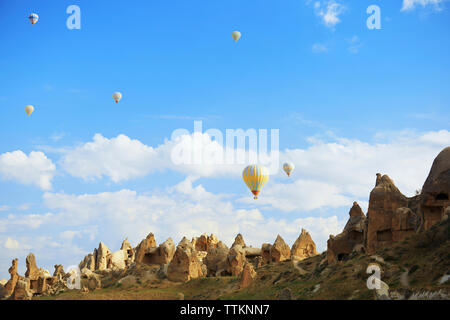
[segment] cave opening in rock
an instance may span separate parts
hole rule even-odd
[[[341,253],[337,255],[337,257],[338,261],[342,261],[347,259],[348,258],[348,254],[344,253]]]
[[[449,200],[449,196],[448,195],[444,193],[442,193],[438,194],[435,198],[437,200]]]

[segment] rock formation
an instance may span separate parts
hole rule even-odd
[[[264,264],[268,264],[270,263],[283,261],[287,260],[291,258],[291,251],[289,247],[280,235],[278,235],[273,245],[266,243],[262,244],[261,251],[261,259]]]
[[[442,220],[446,208],[450,206],[450,202],[449,198],[450,194],[450,147],[447,147],[439,153],[439,154],[435,159],[429,174],[422,188],[420,205],[421,207],[423,223],[423,229],[425,230],[429,229],[432,225]]]
[[[107,269],[109,260],[108,257],[111,253],[111,252],[106,245],[102,242],[100,242],[97,250],[96,261],[95,270],[101,270],[99,271],[105,270]]]
[[[175,252],[175,246],[173,240],[170,238],[168,239],[157,247],[156,246],[156,242],[154,242],[153,234],[150,234],[147,239],[143,240],[136,250],[136,263],[153,264],[157,264],[162,265],[170,263],[172,259]]]
[[[19,275],[17,271],[18,263],[18,259],[14,259],[13,261],[12,259],[12,264],[8,271],[10,274],[10,280],[6,283],[4,287],[3,294],[0,298],[4,297],[8,297],[12,295],[19,279]]]
[[[308,257],[314,256],[318,254],[316,250],[316,246],[309,233],[304,229],[302,229],[301,233],[293,245],[291,249],[291,259],[300,260],[302,260]]]
[[[216,248],[210,248],[207,252],[207,254],[203,261],[207,268],[207,276],[222,276],[226,275],[227,265],[228,267],[227,261],[229,250],[227,246],[221,242],[219,242]]]
[[[30,253],[26,259],[26,265],[27,269],[24,277],[20,276],[17,271],[18,259],[12,260],[12,265],[9,269],[9,271],[11,278],[5,285],[0,292],[0,298],[6,298],[10,297],[15,300],[28,300],[35,294],[52,294],[65,287],[64,280],[64,272],[61,265],[55,265],[55,272],[53,277],[46,269],[39,269],[36,265],[36,260],[34,254]]]
[[[88,291],[93,291],[99,288],[101,288],[101,275],[97,274],[86,268],[85,268],[81,270],[80,281],[80,287],[88,289]]]
[[[149,256],[146,255],[151,253],[149,252],[153,252],[152,250],[157,247],[154,237],[153,233],[151,233],[145,238],[147,239],[142,240],[140,244],[136,247],[135,252],[135,259],[136,263],[151,263],[149,260],[148,262]]]
[[[157,262],[160,264],[169,264],[172,259],[174,255],[175,251],[175,246],[173,240],[169,237],[166,241],[161,244],[160,245],[158,251],[158,257]]]
[[[269,264],[271,261],[271,254],[272,244],[267,243],[263,243],[261,249],[261,253],[262,259],[264,264]]]
[[[369,254],[373,254],[378,250],[384,248],[404,239],[404,238],[421,230],[427,230],[433,225],[447,218],[446,210],[450,211],[450,202],[449,198],[450,190],[450,146],[439,153],[434,162],[420,194],[409,198],[403,195],[388,176],[377,173],[375,187],[370,193],[368,213],[366,219],[359,206],[354,205],[350,212],[350,218],[343,232],[335,237],[330,235],[327,252],[328,262],[333,263],[342,259],[355,249],[364,250]]]
[[[236,244],[229,250],[227,258],[227,273],[228,273],[234,276],[238,276],[243,271],[244,265],[246,261],[245,252],[242,246],[238,244]]]
[[[86,268],[92,271],[94,271],[96,266],[96,260],[95,262],[96,256],[96,248],[94,251],[94,255],[93,253],[88,254],[80,263],[79,266],[80,270]]]
[[[135,260],[135,254],[134,250],[131,245],[128,241],[127,237],[122,243],[121,248],[114,252],[107,254],[106,258],[107,264],[106,269],[110,270],[117,271],[123,270],[129,267]],[[89,261],[86,266],[88,270],[94,271],[89,267]],[[98,253],[101,250],[97,250]],[[91,258],[88,258],[88,262]]]
[[[217,237],[213,234],[212,233],[209,237],[207,234],[203,234],[199,237],[193,238],[192,241],[193,247],[194,247],[196,251],[203,251],[207,252],[210,248],[216,248],[217,246],[218,241]]]
[[[245,263],[242,273],[240,277],[240,288],[242,289],[248,287],[253,281],[256,277],[257,273],[255,272],[252,264],[250,263]]]
[[[167,272],[167,276],[169,280],[179,282],[183,282],[188,281],[195,278],[206,276],[207,272],[207,268],[202,262],[198,260],[195,250],[191,243],[184,237],[178,246],[172,259],[169,264]]]
[[[135,260],[135,252],[133,248],[129,242],[127,237],[122,243],[120,250],[124,250],[126,253],[127,260],[126,261],[126,266],[129,267]]]
[[[33,297],[33,293],[31,289],[30,279],[28,278],[23,278],[21,277],[17,282],[15,289],[12,295],[13,300],[29,300]]]
[[[288,246],[280,235],[278,235],[275,241],[270,250],[270,261],[273,262],[277,262],[284,261],[290,259],[290,250],[289,246]]]
[[[63,280],[63,279],[65,275],[65,273],[62,265],[54,265],[55,270],[53,276],[57,278],[59,280]]]
[[[110,253],[107,258],[108,263],[107,265],[107,269],[116,270],[123,270],[127,267],[127,263],[128,259],[127,251],[125,250],[120,249],[120,250]]]
[[[380,179],[377,173],[377,182],[375,188],[370,192],[369,205],[367,217],[367,231],[365,236],[366,240],[366,251],[370,254],[381,248],[392,245],[393,242],[401,240],[408,235],[417,230],[420,225],[420,220],[418,216],[411,211],[405,216],[406,209],[410,207],[414,208],[417,204],[417,197],[409,198],[403,195],[388,176],[383,174]],[[402,219],[407,219],[408,223],[398,223]],[[405,208],[398,211],[396,211],[401,208]]]
[[[93,253],[88,254],[84,258],[79,264],[79,269],[81,270],[86,268],[91,271],[118,271],[123,270],[131,266],[131,265],[135,260],[135,251],[132,247],[127,238],[123,241],[120,249],[112,253],[107,246],[101,241],[98,248],[94,249]],[[147,239],[142,241],[145,242],[149,240]],[[153,240],[154,243],[154,237]]]
[[[250,246],[246,246],[245,242],[242,235],[238,234],[235,239],[231,248],[228,252],[226,263],[226,270],[225,274],[236,276],[242,273],[245,263],[251,263],[254,268],[260,267],[263,263],[263,260],[261,256],[262,252],[260,248],[254,248]]]
[[[239,245],[244,248],[245,246],[246,248],[246,245],[242,235],[240,234],[238,234],[235,239],[234,242],[231,247],[234,247],[235,245]]]
[[[334,263],[345,259],[351,252],[363,250],[364,242],[364,232],[366,217],[357,202],[354,202],[352,207],[349,212],[349,219],[342,233],[336,236],[330,236],[330,237],[327,243],[327,255],[328,263]]]
[[[26,258],[26,265],[27,269],[25,273],[25,277],[26,277],[33,281],[38,279],[40,275],[40,272],[38,268],[37,269],[36,261],[35,257],[33,253],[30,253]]]
[[[29,289],[31,293],[43,294],[47,292],[49,286],[56,282],[56,277],[54,280],[48,271],[43,269],[38,269],[35,257],[33,253],[30,253],[26,259],[26,265],[27,269],[25,273],[25,278],[29,280],[26,288],[24,282],[21,290]],[[22,291],[21,292],[20,295],[23,295],[25,293]]]

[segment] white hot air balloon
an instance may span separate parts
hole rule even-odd
[[[293,171],[295,169],[295,165],[291,162],[286,162],[288,163],[284,163],[283,168],[283,169],[286,173],[289,177],[290,175]]]
[[[238,31],[233,31],[232,34],[232,36],[236,43],[240,38],[241,36],[241,33]]]
[[[39,17],[36,13],[31,13],[33,14],[30,14],[28,18],[29,20],[33,25],[38,21]]]
[[[25,110],[25,111],[28,115],[29,116],[33,113],[34,109],[35,108],[31,105],[26,105]]]
[[[122,96],[123,95],[119,92],[114,92],[112,96],[116,103],[117,103],[121,100]]]

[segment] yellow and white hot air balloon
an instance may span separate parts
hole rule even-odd
[[[119,92],[114,92],[112,96],[116,103],[117,103],[121,100],[122,96],[123,95]]]
[[[233,31],[232,34],[232,36],[236,43],[240,38],[241,36],[241,33],[238,31]]]
[[[245,168],[243,172],[243,180],[254,195],[254,199],[257,199],[258,195],[265,184],[269,179],[269,170],[265,167],[258,165],[250,165]]]
[[[290,176],[290,175],[293,171],[295,169],[295,165],[291,162],[285,162],[283,166],[283,170],[285,171],[288,176]]]
[[[26,105],[25,110],[25,111],[28,115],[29,116],[33,113],[34,109],[35,108],[31,105]]]

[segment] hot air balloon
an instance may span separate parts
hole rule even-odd
[[[38,21],[39,17],[37,14],[33,13],[31,14],[30,14],[28,18],[33,25]]]
[[[233,33],[232,31],[232,36],[236,43],[240,38],[241,36],[241,33],[238,31],[234,31]]]
[[[35,108],[31,105],[27,105],[25,108],[25,111],[28,115],[29,116],[33,113],[34,109]]]
[[[114,92],[112,96],[116,103],[117,103],[121,100],[122,96],[123,95],[119,92]]]
[[[243,179],[246,184],[254,195],[254,199],[256,199],[260,191],[264,185],[269,179],[269,173],[268,169],[262,166],[256,165],[250,165],[245,168],[243,172]]]
[[[295,165],[291,162],[286,162],[288,163],[284,163],[283,168],[283,169],[287,174],[289,177],[291,173],[295,168]]]

